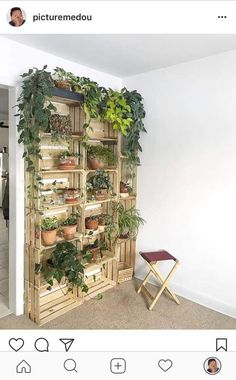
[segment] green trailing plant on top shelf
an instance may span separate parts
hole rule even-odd
[[[47,261],[44,266],[36,265],[35,269],[36,273],[42,272],[46,281],[48,284],[48,290],[52,289],[54,278],[60,285],[63,279],[65,279],[68,285],[69,291],[73,289],[73,286],[76,286],[82,289],[83,293],[88,291],[88,287],[85,282],[84,273],[85,264],[91,261],[92,256],[90,252],[85,252],[80,251],[70,242],[59,242],[53,250],[51,255],[51,259]]]
[[[84,77],[74,76],[73,74],[69,73],[69,80],[72,87],[73,91],[84,94],[84,100],[83,107],[85,112],[88,116],[89,117],[88,126],[90,122],[90,119],[100,119],[100,104],[102,101],[104,95],[103,92],[103,87],[99,87],[98,83],[94,81],[90,80],[90,78]]]
[[[124,138],[124,154],[128,156],[129,165],[140,165],[139,152],[142,152],[142,148],[139,141],[141,132],[147,132],[144,126],[143,120],[145,117],[145,113],[144,106],[142,102],[143,98],[136,90],[132,91],[128,91],[125,87],[122,90],[124,97],[129,105],[131,110],[131,114],[132,122],[131,127],[128,129],[127,134]]]
[[[50,72],[46,71],[47,66],[45,66],[40,70],[36,68],[30,70],[22,75],[23,81],[21,94],[18,99],[18,108],[19,112],[15,115],[20,117],[18,125],[19,138],[18,142],[24,144],[24,152],[23,156],[27,164],[27,170],[31,172],[35,172],[35,164],[34,160],[38,158],[42,159],[40,152],[40,138],[39,136],[40,132],[47,132],[49,123],[50,123],[51,112],[56,110],[50,99],[52,96],[53,83]],[[45,102],[46,98],[49,102]]]
[[[127,102],[122,89],[119,93],[119,91],[115,91],[110,88],[107,92],[106,103],[105,108],[102,116],[103,120],[107,121],[112,123],[113,129],[121,132],[125,136],[127,135],[128,131],[132,124],[131,111],[131,107]]]
[[[70,76],[73,75],[72,73],[68,72],[62,68],[58,67],[57,66],[54,70],[53,77],[54,82],[56,86],[56,87],[60,88],[71,91],[70,79]]]

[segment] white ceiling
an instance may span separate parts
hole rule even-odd
[[[56,55],[61,57],[122,78],[128,76],[156,69],[165,67],[219,53],[231,50],[236,48],[236,35],[7,35],[6,37],[24,44]]]

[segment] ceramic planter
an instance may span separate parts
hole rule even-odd
[[[66,241],[67,240],[72,240],[75,236],[77,229],[77,224],[75,225],[71,225],[63,226],[62,229],[63,235]]]
[[[65,203],[70,204],[77,203],[80,195],[79,196],[79,191],[76,189],[72,188],[68,188],[64,193],[64,197]]]
[[[125,198],[129,196],[128,186],[126,185],[127,184],[121,181],[120,184],[120,193],[121,197]]]
[[[88,165],[89,169],[93,170],[100,169],[104,168],[105,165],[104,161],[103,161],[98,158],[88,158]]]
[[[70,91],[71,89],[71,87],[68,81],[64,80],[55,80],[54,82],[56,87],[59,88]]]
[[[72,170],[76,168],[76,158],[73,156],[67,156],[69,157],[61,158],[60,157],[60,161],[59,168],[61,170]]]
[[[96,200],[100,201],[105,200],[108,198],[108,193],[107,189],[102,189],[98,190],[95,190],[94,189],[93,194]]]
[[[85,221],[85,225],[87,229],[93,230],[97,230],[98,228],[98,220],[94,219],[96,220],[92,219],[88,219]]]
[[[53,230],[47,231],[43,231],[41,232],[42,236],[43,244],[46,246],[50,246],[55,244],[57,237],[57,230],[55,229]]]

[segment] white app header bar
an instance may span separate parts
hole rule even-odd
[[[120,34],[148,33],[146,34],[167,33],[236,33],[236,1],[29,1],[1,1],[0,8],[0,34],[96,34],[105,34],[110,33]],[[22,11],[25,22],[19,27],[12,26],[11,9],[15,7],[20,7]]]

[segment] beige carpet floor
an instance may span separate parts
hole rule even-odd
[[[179,306],[163,294],[152,312],[146,308],[145,302],[142,296],[137,294],[135,290],[138,287],[139,281],[135,279],[122,284],[104,293],[103,299],[99,300],[94,299],[86,302],[81,306],[50,322],[42,327],[45,329],[236,329],[236,320],[187,300],[180,297],[181,303]],[[40,328],[24,316],[17,317],[12,314],[8,316],[0,319],[0,329],[36,329]],[[151,284],[149,290],[153,290]]]

